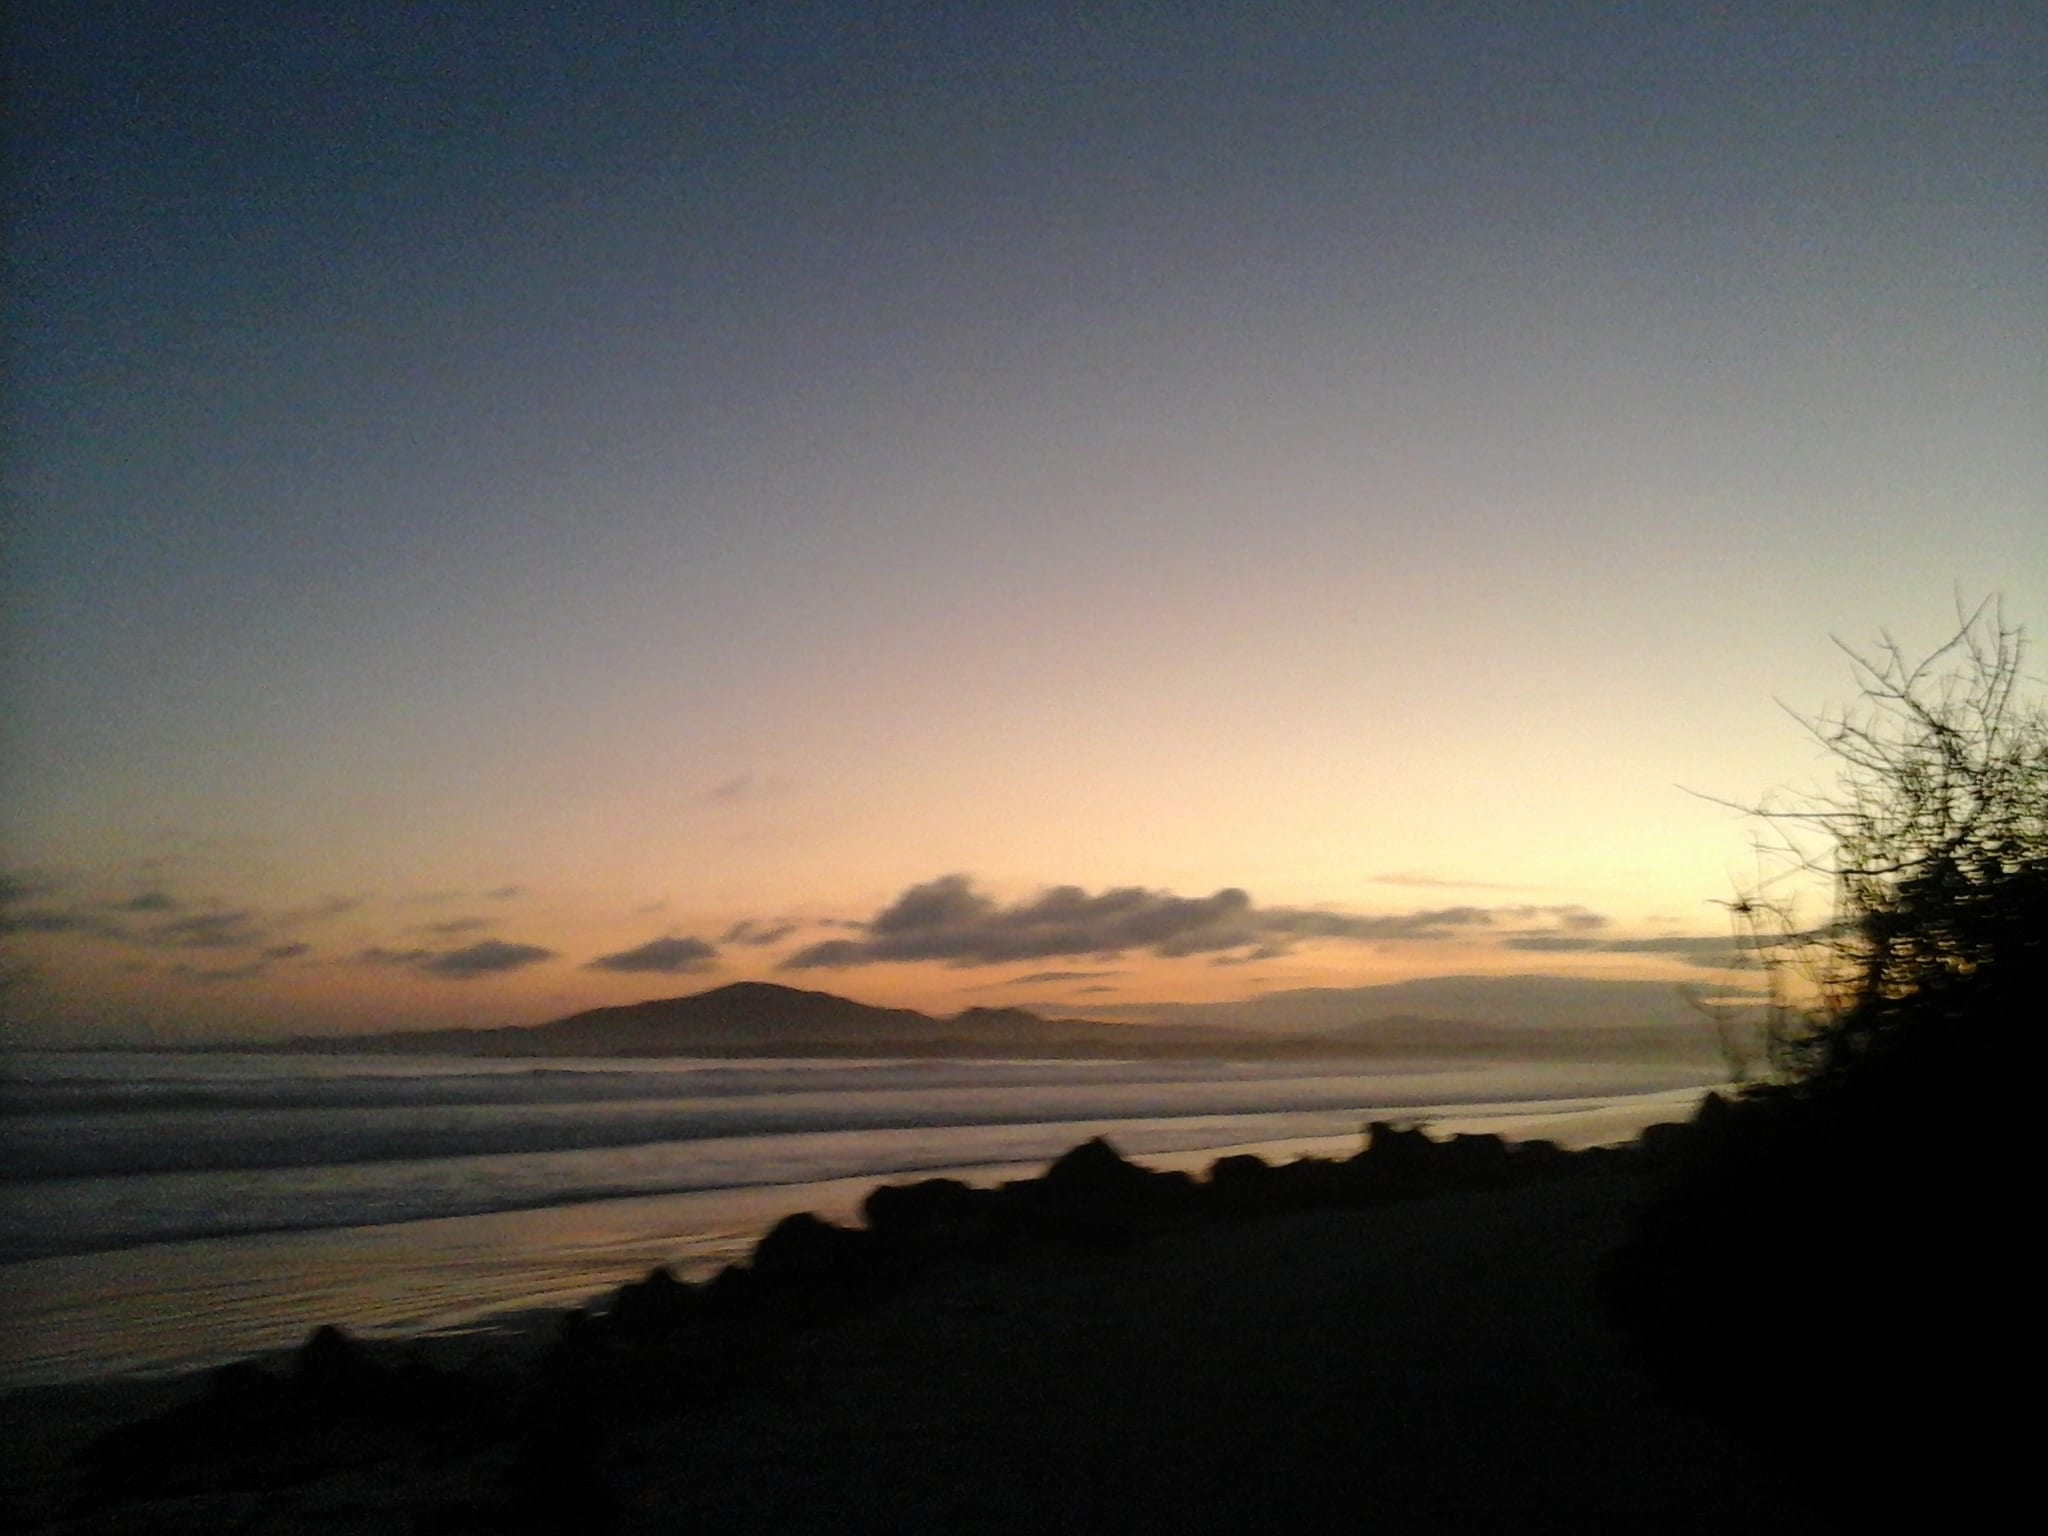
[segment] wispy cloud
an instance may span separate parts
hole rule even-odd
[[[400,894],[395,899],[401,903],[415,905],[444,905],[457,902],[488,901],[507,901],[521,898],[529,894],[525,887],[515,884],[504,884],[493,888],[478,890],[437,889]]]
[[[197,911],[153,925],[145,933],[148,941],[173,947],[219,949],[251,946],[263,942],[269,934],[266,926],[254,912],[245,909]]]
[[[83,910],[58,907],[10,906],[0,908],[0,933],[79,933],[108,938],[127,939],[132,937],[127,929],[99,915]]]
[[[145,950],[274,950],[302,931],[354,909],[359,903],[339,897],[280,912],[181,895],[153,880],[118,896],[76,877],[27,880],[0,877],[0,932],[66,934],[123,944]],[[204,969],[208,976],[233,968],[228,962]],[[199,974],[190,967],[173,966],[170,974]]]
[[[176,910],[180,904],[177,900],[162,890],[149,890],[113,904],[114,910],[133,913],[156,913]]]
[[[664,937],[587,962],[584,968],[625,973],[684,974],[700,973],[714,968],[718,961],[718,951],[715,946],[697,937]]]
[[[720,943],[756,947],[766,947],[782,942],[800,927],[796,922],[785,920],[772,923],[761,923],[751,919],[743,919],[730,926],[721,936]]]
[[[273,974],[280,965],[307,957],[313,950],[313,945],[300,941],[268,945],[246,959],[223,959],[211,964],[176,963],[168,966],[168,974],[183,980],[206,984],[230,983],[256,979]]]
[[[475,944],[436,955],[419,967],[427,974],[446,978],[461,979],[513,971],[554,957],[554,952],[536,945],[512,943],[496,940],[484,940]]]
[[[720,802],[734,802],[779,799],[789,794],[794,787],[791,782],[780,778],[745,771],[722,781],[706,792],[705,798]]]
[[[338,896],[323,899],[308,906],[287,910],[277,919],[280,927],[295,927],[320,923],[357,911],[363,905],[359,898]]]
[[[1542,889],[1532,885],[1439,877],[1419,872],[1395,871],[1366,876],[1371,883],[1404,887],[1473,890],[1528,891]]]
[[[1289,951],[1286,945],[1263,944],[1245,953],[1220,955],[1211,959],[1210,964],[1219,967],[1232,967],[1263,962],[1285,956]]]
[[[413,969],[421,974],[445,979],[464,980],[514,971],[555,957],[555,952],[536,945],[513,943],[491,939],[453,950],[394,950],[376,946],[362,951],[359,958],[367,962]]]
[[[1711,969],[1729,969],[1744,964],[1746,952],[1753,952],[1756,946],[1724,934],[1704,935],[1671,935],[1641,938],[1595,939],[1580,934],[1519,934],[1504,939],[1502,947],[1525,952],[1550,953],[1610,953],[1655,955],[1681,960],[1686,964]]]
[[[465,933],[481,931],[492,926],[491,920],[474,916],[463,916],[435,922],[417,925],[414,931],[442,938],[455,937]]]
[[[260,960],[250,962],[209,967],[180,964],[170,967],[170,973],[180,979],[205,983],[223,983],[254,979],[269,974],[270,967]]]

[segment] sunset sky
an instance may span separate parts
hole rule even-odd
[[[1473,971],[1712,979],[1732,889],[1756,874],[1737,801],[1827,774],[1795,720],[1850,693],[1843,641],[1939,642],[1964,602],[2001,591],[2010,619],[2048,630],[2048,13],[2033,5],[1008,4],[73,4],[12,7],[5,278],[4,998],[19,1041],[512,1023],[753,977],[945,1011],[980,1003],[1081,1010]]]

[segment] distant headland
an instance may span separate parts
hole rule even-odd
[[[1710,1030],[1647,1016],[1640,1027],[1562,1022],[1551,1016],[1527,1023],[1416,1012],[1388,1013],[1361,1006],[1350,1021],[1297,1031],[1191,1023],[1135,1023],[1048,1017],[1020,1008],[973,1008],[948,1016],[871,1005],[829,993],[744,980],[683,996],[587,1010],[536,1025],[418,1030],[238,1042],[226,1048],[309,1053],[386,1053],[513,1057],[610,1056],[675,1057],[874,1057],[1114,1059],[1276,1059],[1446,1055],[1539,1060],[1590,1058],[1705,1064],[1715,1059]]]

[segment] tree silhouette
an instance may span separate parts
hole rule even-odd
[[[1778,873],[1728,905],[1748,950],[1762,955],[1773,998],[1768,1045],[1780,1081],[1821,1085],[1852,1079],[1898,1050],[1924,1051],[1954,1002],[1986,1005],[2041,963],[2042,899],[2048,884],[2048,709],[2022,695],[2025,636],[1989,598],[1972,610],[1959,609],[1957,630],[1944,644],[1916,662],[1888,635],[1867,654],[1845,646],[1860,686],[1856,703],[1835,715],[1799,718],[1839,765],[1833,791],[1739,806],[1767,827],[1757,851]],[[1819,877],[1831,887],[1835,912],[1817,928],[1799,923],[1794,904],[1774,894],[1786,877]]]
[[[1997,1441],[2017,1434],[1986,1388],[2018,1336],[2034,1333],[2034,1300],[2018,1255],[2032,1251],[2042,1225],[2032,1124],[2040,1091],[2048,972],[2048,711],[2024,695],[2024,635],[1991,601],[1963,610],[1949,642],[1916,661],[1888,636],[1869,654],[1850,650],[1860,694],[1847,710],[1806,722],[1841,770],[1832,791],[1744,807],[1764,820],[1763,847],[1798,877],[1825,879],[1835,902],[1830,920],[1806,927],[1771,887],[1731,904],[1764,955],[1773,984],[1772,1077],[1696,1122],[1690,1144],[1606,1271],[1609,1308],[1666,1389],[1768,1447],[1793,1472],[1859,1505],[1930,1492],[1973,1464],[1979,1492]]]

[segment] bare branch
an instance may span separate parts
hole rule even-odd
[[[2004,895],[2013,879],[2048,880],[2048,713],[2021,698],[2025,638],[1993,597],[1971,606],[1957,599],[1957,631],[1917,660],[1887,631],[1866,651],[1835,640],[1850,662],[1859,697],[1839,713],[1793,716],[1836,761],[1838,778],[1832,791],[1789,800],[1771,797],[1750,806],[1718,799],[1772,830],[1755,843],[1760,868],[1774,860],[1787,874],[1821,879],[1834,891],[1835,919],[1818,930],[1803,931],[1771,895],[1771,879],[1730,906],[1731,915],[1761,946],[1767,939],[1797,958],[1816,1001],[1771,1055],[1775,1067],[1807,1070],[1867,1048],[1881,1000],[1911,996],[1989,966],[2012,941]],[[1774,1003],[1784,1003],[1787,972],[1766,966]]]

